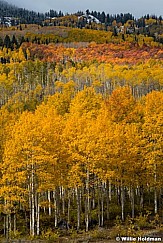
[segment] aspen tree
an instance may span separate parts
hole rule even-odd
[[[162,145],[163,138],[162,140],[163,134],[162,124],[163,122],[163,114],[162,110],[163,102],[163,94],[159,92],[155,91],[154,91],[146,96],[145,111],[145,121],[143,125],[144,138],[146,142],[146,149],[145,158],[148,164],[147,166],[150,184],[150,186],[154,188],[154,210],[156,215],[158,211],[158,193],[160,188],[162,184],[163,166],[161,158],[162,158]]]

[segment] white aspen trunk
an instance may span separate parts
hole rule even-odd
[[[8,226],[9,232],[9,239],[11,235],[12,225],[11,218],[11,214],[8,215],[9,228]]]
[[[31,235],[32,222],[32,218],[31,214],[32,216],[31,207],[31,178],[30,180],[29,193],[29,209],[30,223],[29,221],[30,227],[30,233]]]
[[[112,198],[111,191],[111,180],[109,180],[109,198],[110,202]]]
[[[44,214],[46,214],[46,207],[42,208],[44,209]]]
[[[49,216],[51,216],[51,199],[50,190],[48,190],[48,201],[49,205],[48,206],[49,212]]]
[[[14,235],[16,232],[16,213],[14,213],[13,226]]]
[[[93,197],[92,202],[92,209],[95,209],[95,199]]]
[[[9,216],[10,215],[6,214],[6,223],[5,221],[6,229],[6,237],[8,243],[9,235]]]
[[[38,198],[37,211],[37,235],[39,235],[40,231],[40,209],[39,200]],[[39,196],[39,195],[38,194],[38,196]]]
[[[38,206],[37,208],[38,204],[38,197],[36,196],[38,196],[36,192],[35,195],[35,218],[37,222],[38,212]]]
[[[116,190],[117,200],[118,205],[122,204],[121,203],[121,187],[120,186],[116,186]]]
[[[100,228],[101,224],[101,216],[100,203],[100,193],[99,184],[99,180],[98,183],[98,225]]]
[[[101,201],[101,225],[103,228],[104,222],[104,192],[102,192]]]
[[[155,211],[154,209],[155,213],[156,215],[158,211],[157,197],[157,191],[155,187],[154,194],[154,207]]]
[[[135,216],[135,206],[134,195],[134,191],[132,185],[131,187],[131,202],[132,214],[132,218],[136,217]]]
[[[121,180],[121,216],[123,222],[124,220],[124,188]]]
[[[62,188],[62,212],[64,216],[65,214],[65,191],[63,187]]]
[[[60,185],[59,190],[59,197],[61,201],[62,198],[62,187]]]
[[[93,192],[92,205],[92,209],[95,209],[95,192]]]
[[[58,223],[57,214],[57,199],[56,192],[54,189],[53,193],[54,199],[54,210],[55,220],[54,224],[55,222],[55,226],[56,228]]]
[[[89,219],[88,210],[87,199],[85,202],[85,218],[86,228],[86,232],[90,231],[89,230]]]
[[[68,226],[70,223],[70,208],[71,206],[70,193],[68,189],[68,199],[67,212],[67,218]]]
[[[80,199],[79,190],[80,189],[76,188],[76,195],[77,209],[77,230],[81,229],[80,228],[80,223],[81,225],[80,220],[81,222],[81,215],[80,217],[81,213],[80,210],[81,212],[80,205]]]
[[[5,235],[7,239],[7,235],[8,231],[7,233],[8,226],[7,213],[7,211],[4,217],[4,237]],[[4,205],[6,206],[7,205],[7,201],[5,199],[4,201]]]
[[[72,197],[73,203],[75,200],[75,194],[76,196],[75,191],[73,188],[72,193]]]
[[[155,183],[154,194],[154,210],[156,215],[158,213],[158,209],[157,194],[157,189],[156,185],[157,181],[157,166],[158,165],[154,164],[154,179]]]
[[[6,235],[6,214],[4,217],[4,238]]]
[[[81,217],[82,209],[81,205],[82,205],[83,194],[84,190],[83,189],[85,188],[82,188],[78,189],[79,200],[80,212],[80,226],[81,224]]]
[[[143,187],[140,187],[140,211],[142,212],[144,202],[143,191]]]
[[[109,183],[107,179],[106,184],[106,210],[107,220],[109,220]]]
[[[85,209],[85,218],[86,228],[86,232],[88,232],[89,228],[89,207],[90,209],[89,202],[89,170],[87,167],[87,171],[86,186],[86,194]]]
[[[31,179],[31,232],[30,232],[33,237],[35,234],[35,204],[34,189],[34,169],[33,158],[32,160],[32,164]]]
[[[28,197],[29,201],[28,199],[29,203],[29,215],[30,219],[29,223],[30,231],[30,235],[32,235],[32,175],[33,171],[32,170],[32,166],[31,168],[28,162],[28,155],[27,157],[27,171],[29,172],[28,177],[29,184],[28,185],[28,191],[29,199]]]

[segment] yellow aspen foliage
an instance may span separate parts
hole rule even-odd
[[[161,92],[153,91],[153,92],[147,95],[145,101],[145,105],[144,110],[145,114],[143,128],[143,132],[144,138],[146,142],[145,154],[145,158],[148,164],[150,182],[155,184],[161,187],[163,175],[163,164],[162,160],[163,152],[162,154],[163,142],[163,130],[162,126],[163,122],[163,113],[162,109],[163,105],[163,93]],[[155,177],[154,179],[154,175],[155,173]]]
[[[53,106],[57,112],[58,114],[63,115],[69,112],[69,108],[70,106],[71,100],[75,95],[75,88],[76,86],[73,80],[68,81],[70,82],[65,83],[65,84],[59,81],[56,81],[56,90],[57,92],[52,96],[48,97],[47,102],[46,102],[48,106]]]
[[[123,88],[118,88],[115,90],[113,92],[109,98],[107,104],[108,110],[110,117],[110,119],[114,122],[120,122],[124,121],[125,122],[129,122],[131,118],[131,114],[134,108],[136,103],[134,98],[131,93],[131,89],[128,87],[121,87]]]
[[[84,90],[83,90],[78,93],[77,94],[72,101],[70,105],[70,113],[75,114],[80,116],[85,115],[89,116],[91,118],[96,117],[101,106],[102,96],[101,94],[97,94],[94,89],[95,88],[89,87],[85,87]]]
[[[22,48],[20,46],[18,54],[19,58],[19,61],[25,61],[26,59]]]

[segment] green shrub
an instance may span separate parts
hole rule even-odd
[[[94,239],[103,239],[107,238],[107,233],[105,229],[96,229],[90,232],[90,237]]]
[[[159,215],[157,213],[154,217],[154,218],[151,222],[151,226],[158,228],[162,227],[161,226],[161,220]]]
[[[10,239],[19,239],[21,236],[21,231],[20,233],[17,229],[16,231],[11,231],[9,235]]]
[[[58,231],[53,231],[52,229],[48,229],[47,231],[42,232],[41,238],[42,236],[43,239],[50,240],[50,241],[57,240],[58,239],[60,235]]]
[[[142,215],[142,212],[137,218],[136,216],[135,222],[139,229],[151,228],[151,226],[149,222],[149,213],[148,213],[144,215]]]

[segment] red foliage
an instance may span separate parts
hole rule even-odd
[[[73,48],[68,48],[63,45],[57,45],[53,44],[45,45],[41,44],[41,45],[29,43],[23,43],[22,47],[25,51],[28,48],[31,54],[31,58],[37,58],[43,61],[56,62],[65,62],[69,60],[72,60],[76,62],[87,61],[110,62],[112,63],[123,64],[127,63],[134,64],[138,62],[147,60],[151,59],[163,59],[163,50],[158,47],[148,47],[144,46],[140,48],[141,47],[130,45],[129,43],[117,44],[91,44],[85,47]]]

